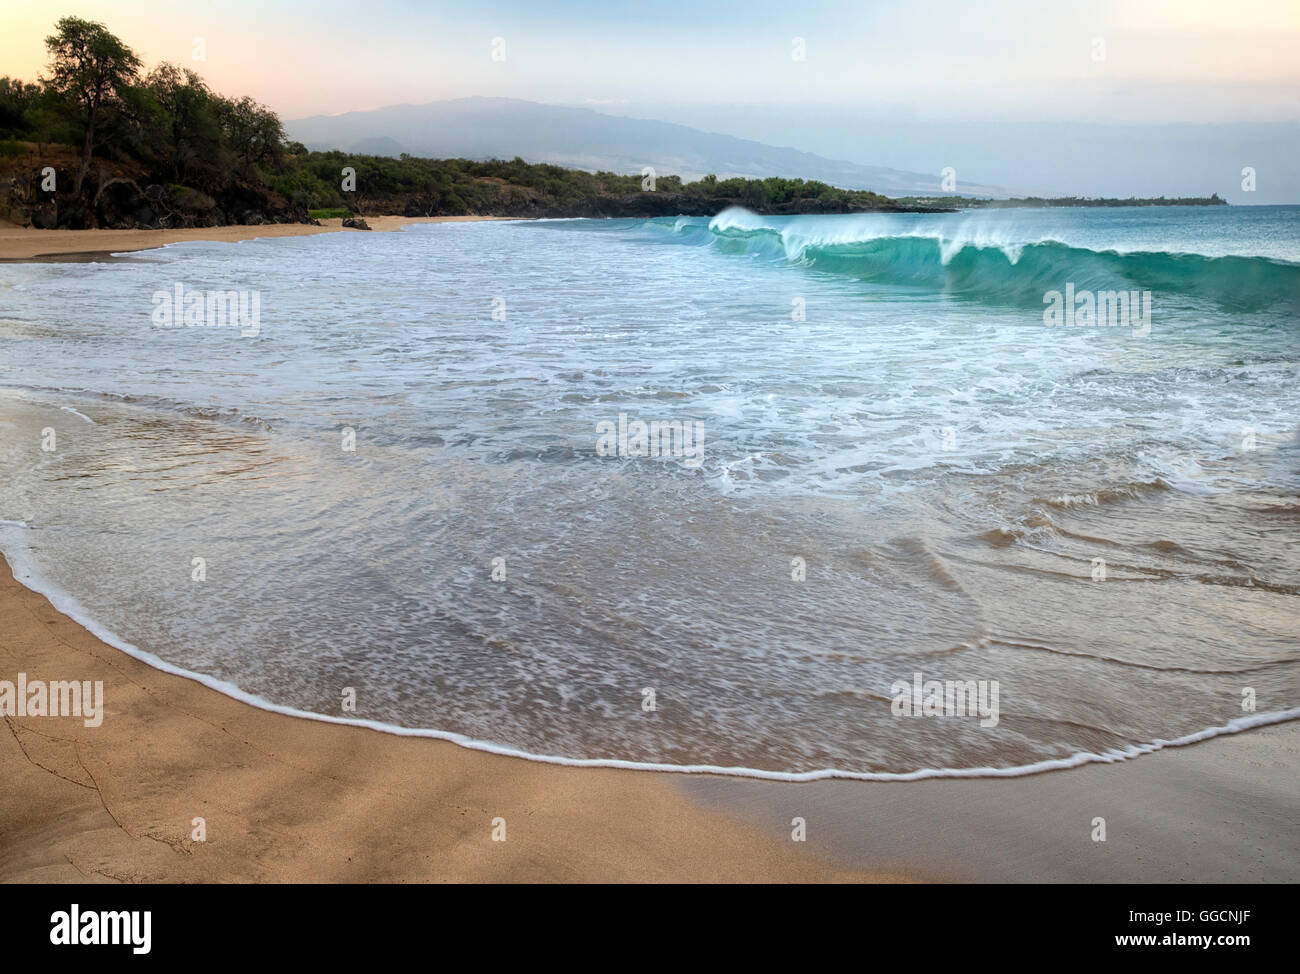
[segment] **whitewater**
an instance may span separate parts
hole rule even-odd
[[[1299,208],[1151,208],[771,218],[736,209],[708,218],[424,225],[397,233],[175,245],[106,263],[0,265],[0,546],[21,578],[116,646],[262,707],[568,763],[742,773],[789,779],[1011,774],[1117,759],[1300,715],[1300,447]],[[957,718],[897,719],[889,688],[917,672],[942,680],[998,681],[1001,713],[995,727]],[[152,295],[178,288],[259,294],[260,331],[152,328]],[[1044,326],[1045,295],[1073,291],[1150,291],[1150,331]],[[705,431],[701,455],[608,455],[596,431],[630,420]]]

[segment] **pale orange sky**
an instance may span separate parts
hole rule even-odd
[[[527,3],[305,2],[65,2],[6,0],[0,15],[0,73],[32,79],[46,66],[43,40],[59,16],[73,14],[104,22],[152,65],[166,59],[195,69],[223,94],[250,94],[287,118],[478,94],[577,104],[604,104],[609,111],[639,104],[851,104],[864,110],[940,118],[1018,118],[1120,121],[1263,121],[1300,119],[1300,2],[1296,0],[1154,0],[968,3],[955,0],[826,3],[807,10],[765,0],[628,5],[576,2]],[[789,56],[793,38],[804,38],[808,57],[799,63]],[[192,59],[194,38],[203,38],[207,60]],[[504,38],[505,61],[491,58],[495,37]],[[1094,38],[1104,41],[1105,58],[1093,59]]]

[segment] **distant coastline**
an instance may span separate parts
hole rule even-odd
[[[917,197],[901,197],[897,202],[942,207],[953,210],[987,208],[1117,207],[1204,206],[1225,206],[1230,204],[1215,192],[1209,197],[1102,198],[1086,197],[1030,197],[1001,199],[986,198],[940,197],[935,198]]]
[[[278,156],[278,170],[245,170],[232,201],[214,187],[162,181],[143,162],[124,159],[100,162],[87,180],[82,198],[74,192],[77,155],[71,146],[9,141],[0,146],[0,217],[18,226],[40,229],[168,230],[277,224],[318,224],[320,220],[348,216],[544,218],[642,218],[687,216],[710,217],[736,205],[762,215],[822,215],[872,213],[948,213],[974,209],[1049,207],[1188,206],[1228,205],[1218,194],[1200,198],[1045,198],[889,197],[866,190],[847,190],[817,181],[771,177],[764,179],[706,177],[689,183],[672,174],[653,176],[596,173],[522,161],[403,158],[306,151],[301,145],[289,143]],[[42,192],[41,183],[47,166],[55,171],[58,191]]]

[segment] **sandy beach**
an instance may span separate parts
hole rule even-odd
[[[807,784],[550,765],[465,749],[454,744],[313,721],[263,711],[182,677],[163,673],[101,641],[0,569],[0,679],[104,681],[107,712],[101,726],[87,728],[79,718],[6,717],[0,745],[0,882],[451,881],[628,881],[1289,882],[1300,859],[1300,721],[1275,725],[1125,761],[1021,777],[890,782],[827,781]],[[21,260],[145,249],[183,240],[219,240],[339,232],[338,220],[322,226],[282,225],[173,231],[39,231],[0,227],[0,256]],[[366,218],[378,232],[444,220],[387,216]],[[807,842],[790,841],[794,818],[806,821]],[[494,819],[505,819],[506,842],[492,841]],[[1098,818],[1106,820],[1106,841],[1093,840]],[[195,819],[203,819],[204,841],[194,839]]]
[[[140,229],[118,230],[43,230],[0,224],[0,260],[11,261],[42,259],[87,259],[94,256],[150,249],[168,244],[189,241],[235,242],[254,239],[338,232],[366,232],[343,228],[341,219],[320,220],[321,226],[306,224],[267,224],[251,226],[236,225],[202,228],[154,230]],[[411,217],[386,215],[364,217],[373,232],[391,232],[412,224],[496,220],[504,218],[468,216]]]
[[[303,720],[259,710],[184,678],[162,673],[100,641],[15,580],[6,567],[0,576],[0,679],[103,680],[106,711],[101,727],[86,727],[80,718],[6,717],[0,752],[0,882],[219,882],[848,881],[892,879],[835,867],[795,843],[764,836],[758,829],[696,805],[676,791],[669,777],[629,771],[567,768],[472,751],[449,743]],[[505,841],[493,841],[493,819],[505,819]],[[196,817],[206,824],[206,842],[193,841]]]
[[[1295,782],[1300,771],[1300,724],[1292,722],[1118,763],[1019,778],[877,783],[838,781],[802,784],[547,765],[474,751],[446,742],[401,737],[269,713],[151,667],[107,645],[4,572],[0,578],[0,677],[104,681],[105,716],[101,727],[86,727],[80,718],[8,717],[0,749],[0,882],[449,881],[1114,881],[1157,882],[1286,881],[1300,853]],[[790,842],[790,820],[807,820],[807,843]],[[1108,819],[1107,842],[1090,839],[1096,815]],[[506,821],[506,842],[491,840],[496,817]],[[194,819],[203,818],[207,841],[193,840]]]

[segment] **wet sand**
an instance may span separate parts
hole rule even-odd
[[[716,778],[682,779],[682,793],[715,809],[739,815],[776,837],[785,834],[794,815],[806,819],[809,848],[848,866],[870,865],[875,870],[903,869],[924,879],[966,882],[1111,883],[1294,883],[1300,873],[1300,721],[1289,721],[1110,764],[1099,763],[1016,778],[953,779],[904,782],[825,781],[774,788],[762,781]],[[1105,841],[1093,841],[1095,818],[1105,819]]]
[[[402,737],[266,712],[145,664],[105,644],[3,572],[0,578],[0,678],[104,680],[107,715],[97,729],[76,718],[7,717],[0,741],[0,881],[78,882],[349,881],[865,881],[1294,882],[1300,852],[1300,721],[1272,726],[1122,762],[1017,778],[876,782],[832,781],[804,784],[548,765],[472,751],[447,742]],[[806,843],[790,841],[795,816],[806,820]],[[505,819],[506,842],[492,841],[493,819]],[[1093,842],[1096,816],[1106,818],[1106,842]],[[196,817],[204,819],[206,842],[193,839]]]
[[[342,219],[321,220],[321,226],[306,224],[268,224],[253,226],[225,226],[205,228],[149,230],[40,230],[0,224],[0,261],[53,260],[101,260],[111,254],[150,249],[173,243],[189,241],[235,242],[254,239],[338,232],[366,232],[341,228]],[[391,232],[411,224],[505,219],[497,217],[458,216],[446,217],[407,217],[386,215],[363,218],[374,232]]]
[[[218,693],[194,681],[161,672],[102,642],[0,568],[0,679],[104,681],[104,722],[88,728],[80,717],[4,717],[0,733],[0,882],[448,882],[650,881],[795,882],[888,880],[894,878],[842,869],[810,853],[808,846],[776,838],[681,797],[668,775],[550,765],[469,750],[447,742],[398,736],[270,713]],[[505,841],[493,841],[495,819],[504,819]],[[194,841],[197,818],[204,819],[205,841]]]

